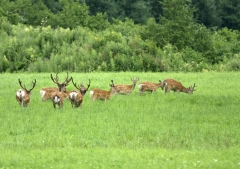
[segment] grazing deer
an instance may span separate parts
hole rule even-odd
[[[126,95],[131,94],[131,93],[135,88],[136,84],[139,79],[140,78],[133,79],[135,78],[131,78],[131,81],[134,83],[131,85],[124,85],[116,84],[115,86],[117,94],[122,94]]]
[[[196,84],[194,83],[193,87],[191,86],[188,88],[184,87],[181,82],[177,81],[173,79],[167,79],[162,83],[164,83],[165,91],[165,93],[171,92],[169,91],[172,90],[175,92],[182,92],[190,94],[193,94],[193,91],[197,91],[193,89],[198,86],[194,85]]]
[[[90,80],[89,78],[89,84],[87,84],[87,88],[82,84],[78,86],[77,86],[76,82],[75,84],[72,78],[72,81],[73,85],[80,91],[72,90],[69,94],[69,99],[72,105],[72,107],[76,107],[76,108],[81,106],[83,101],[83,98],[90,86],[91,81]]]
[[[22,80],[18,79],[20,85],[22,89],[19,89],[16,94],[16,99],[19,104],[23,107],[27,107],[29,105],[30,101],[30,96],[31,92],[36,85],[36,79],[31,83],[33,84],[31,89],[27,90],[24,84],[24,86],[23,86],[21,81]]]
[[[146,82],[141,82],[138,86],[139,90],[139,94],[142,95],[145,91],[149,91],[153,94],[157,89],[161,87],[163,91],[164,84],[163,81],[162,83],[160,79],[159,82],[160,83]]]
[[[68,78],[68,74],[67,72],[67,76],[64,82],[63,83],[59,83],[58,80],[59,80],[58,77],[58,73],[56,73],[56,78],[53,78],[52,74],[50,75],[52,76],[50,76],[53,82],[57,84],[58,88],[54,87],[51,87],[43,88],[40,90],[40,94],[43,102],[49,99],[51,99],[51,97],[53,93],[58,91],[65,92],[66,92],[66,87],[71,80],[72,78],[72,76],[69,80]]]
[[[95,101],[96,99],[105,100],[106,103],[107,101],[112,95],[116,93],[115,84],[114,86],[113,80],[111,80],[112,84],[110,84],[111,89],[109,90],[111,91],[107,91],[99,89],[94,89],[90,91],[90,95],[92,99],[92,101]]]

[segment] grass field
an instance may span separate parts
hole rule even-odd
[[[132,168],[136,169],[155,168],[240,168],[240,84],[239,79],[240,73],[236,72],[222,73],[211,72],[205,73],[160,73],[120,72],[118,73],[69,73],[78,84],[82,82],[87,83],[91,79],[90,89],[97,88],[109,90],[110,79],[116,84],[131,84],[130,77],[137,77],[142,81],[148,81],[157,82],[166,78],[173,78],[182,82],[185,87],[189,87],[195,82],[197,86],[193,95],[173,93],[165,94],[160,88],[153,94],[149,93],[139,96],[137,86],[130,96],[118,95],[112,96],[107,103],[99,100],[92,102],[88,91],[84,99],[82,108],[73,109],[69,101],[65,101],[62,109],[54,109],[51,101],[41,102],[39,91],[43,87],[56,87],[50,79],[50,73],[34,74],[21,73],[15,74],[1,74],[0,96],[0,168],[103,168]],[[17,78],[20,78],[28,89],[35,77],[38,83],[32,92],[30,107],[21,109],[15,98],[16,91],[20,88]],[[66,76],[65,72],[59,74],[60,83]],[[75,87],[70,83],[67,89],[71,90]]]

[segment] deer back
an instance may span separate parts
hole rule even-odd
[[[40,90],[40,94],[42,99],[42,101],[47,101],[45,100],[51,99],[52,92],[53,93],[58,91],[58,88],[52,87],[48,87],[50,88],[43,88]]]
[[[159,88],[161,87],[163,91],[164,83],[160,80],[159,79],[159,83],[149,82],[141,82],[138,87],[139,87],[139,90],[140,94],[141,94],[146,91],[149,91],[153,93],[154,92]]]
[[[175,92],[182,92],[190,94],[194,93],[192,92],[195,91],[194,89],[196,86],[194,82],[193,88],[191,85],[189,88],[184,87],[181,82],[177,81],[173,79],[167,79],[162,83],[164,83],[165,91],[165,93],[167,93],[172,90]]]
[[[99,99],[107,101],[112,95],[116,93],[116,89],[114,84],[113,81],[114,80],[111,80],[112,84],[110,84],[110,91],[108,91],[100,89],[94,89],[90,91],[90,97],[92,98],[92,102],[93,101],[97,99]]]
[[[135,88],[136,84],[139,79],[140,78],[134,78],[136,79],[132,78],[131,77],[131,81],[134,83],[130,85],[126,85],[116,84],[115,86],[116,92],[119,94],[130,94]]]
[[[69,95],[69,99],[72,105],[72,107],[80,107],[82,105],[83,99],[83,95],[78,91],[72,90]]]
[[[57,92],[53,92],[51,95],[51,99],[54,107],[55,109],[57,104],[58,105],[60,109],[61,108],[63,107],[63,103],[66,97],[68,97],[67,94],[62,92],[56,91]]]

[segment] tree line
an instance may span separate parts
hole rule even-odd
[[[127,18],[132,19],[137,24],[146,24],[149,18],[154,18],[159,23],[161,23],[161,16],[164,16],[164,7],[163,3],[167,2],[163,0],[133,0],[129,1],[109,0],[3,0],[0,2],[1,6],[1,15],[5,15],[13,23],[23,23],[38,26],[43,18],[47,17],[52,21],[47,24],[53,26],[60,26],[59,23],[64,15],[74,23],[76,21],[76,17],[91,15],[89,16],[104,15],[111,22],[115,19],[123,21]],[[220,29],[225,27],[236,30],[240,30],[240,9],[240,4],[238,0],[184,0],[184,2],[191,6],[191,8],[196,10],[193,13],[197,23],[203,24],[208,28]],[[68,23],[62,23],[61,26],[68,27],[74,27],[85,23],[78,22],[72,26]],[[179,0],[171,0],[172,2],[177,4]]]
[[[87,72],[94,71],[197,71],[214,70],[223,71],[240,69],[240,38],[238,22],[239,14],[236,10],[240,6],[234,0],[228,3],[223,0],[214,0],[210,1],[204,0],[197,1],[193,0],[149,0],[143,1],[137,0],[131,1],[101,0],[97,1],[91,0],[61,0],[57,1],[51,0],[2,0],[0,3],[0,35],[1,39],[0,52],[0,72],[32,71],[36,72],[70,70],[71,71],[83,71]]]

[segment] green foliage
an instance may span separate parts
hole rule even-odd
[[[40,8],[47,13],[41,13],[41,22],[37,27],[22,25],[24,24],[13,25],[8,21],[9,15],[5,16],[6,12],[5,8],[15,10],[15,4],[8,3],[1,10],[0,36],[2,41],[0,49],[1,59],[0,72],[15,72],[19,71],[40,72],[65,71],[82,72],[107,71],[151,71],[155,72],[172,71],[194,71],[198,72],[211,70],[226,71],[238,70],[238,55],[240,52],[240,36],[238,31],[225,28],[216,31],[212,31],[205,26],[197,24],[193,16],[195,10],[191,5],[190,1],[171,0],[162,2],[163,13],[160,24],[153,18],[148,19],[147,24],[143,25],[135,24],[133,19],[126,19],[123,21],[116,19],[112,19],[111,25],[108,21],[108,13],[99,13],[94,16],[90,16],[87,5],[78,1],[72,1],[62,0],[60,3],[62,10],[53,15],[46,15],[49,11],[45,9],[44,4],[40,1],[36,3],[32,1],[24,0],[28,4],[33,4],[33,8],[31,12]],[[39,21],[33,14],[30,18],[29,14],[23,17],[21,23],[25,23],[31,19],[36,21],[35,26]],[[145,7],[152,4],[148,2],[142,2],[136,1],[134,4],[139,7]],[[20,11],[19,16],[27,9],[22,2],[18,1]]]

